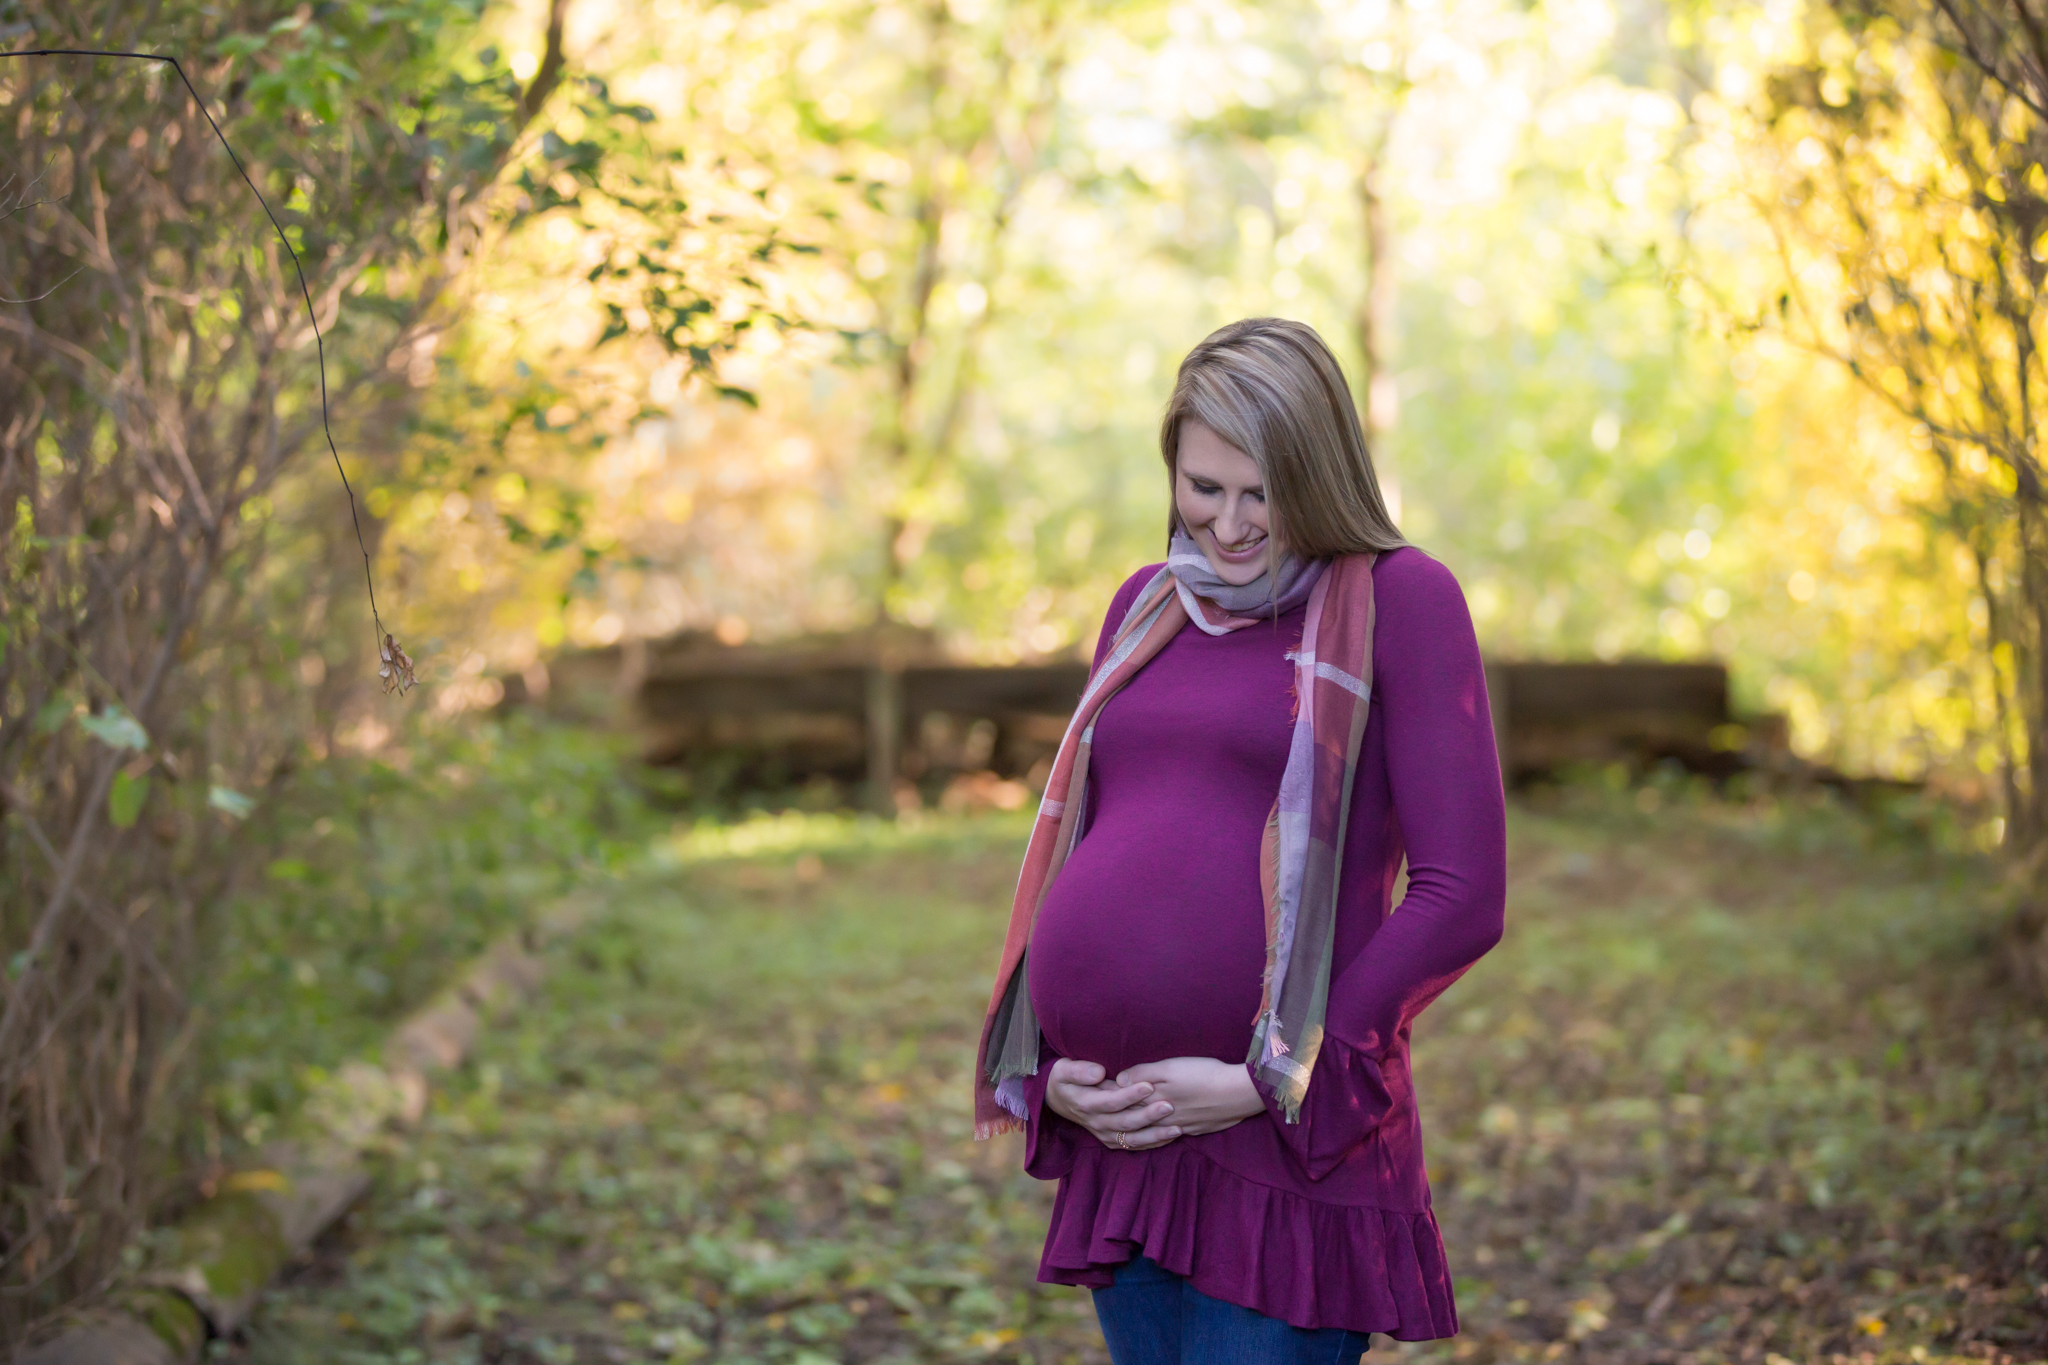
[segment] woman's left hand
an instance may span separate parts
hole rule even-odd
[[[1115,1078],[1120,1087],[1144,1082],[1153,1085],[1154,1098],[1167,1100],[1172,1106],[1171,1123],[1185,1135],[1197,1135],[1222,1131],[1266,1108],[1246,1066],[1203,1057],[1181,1057],[1129,1067]]]

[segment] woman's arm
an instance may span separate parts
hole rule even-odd
[[[1297,1124],[1286,1124],[1269,1096],[1279,1128],[1313,1180],[1323,1177],[1361,1143],[1390,1109],[1393,1095],[1383,1070],[1407,1024],[1501,938],[1506,874],[1504,801],[1481,657],[1463,595],[1450,571],[1418,551],[1406,550],[1384,563],[1376,576],[1375,725],[1383,731],[1392,805],[1408,856],[1407,894],[1350,965],[1331,982],[1324,1040]]]
[[[1393,807],[1409,861],[1407,894],[1350,967],[1331,986],[1328,1033],[1370,1056],[1384,1056],[1402,1028],[1500,940],[1504,925],[1506,866],[1504,796],[1480,652],[1463,595],[1449,570],[1418,552],[1405,552],[1380,608],[1374,704],[1381,708]]]

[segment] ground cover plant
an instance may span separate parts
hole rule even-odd
[[[1981,865],[1818,802],[1733,803],[1652,788],[1638,793],[1579,788],[1518,804],[1513,813],[1509,937],[1422,1020],[1416,1053],[1435,1182],[1466,1323],[1457,1341],[1391,1349],[1408,1360],[1766,1361],[2048,1360],[2048,1260],[2043,1248],[2041,1171],[2048,1166],[2048,1029],[1997,979],[1989,875]],[[1018,1174],[1015,1144],[973,1144],[964,1076],[1024,827],[1014,816],[897,825],[812,814],[703,827],[665,841],[590,932],[561,948],[544,996],[483,1044],[414,1138],[394,1143],[376,1193],[268,1303],[245,1339],[218,1349],[250,1365],[311,1361],[1104,1361],[1084,1295],[1032,1282],[1050,1190]]]
[[[252,865],[214,911],[207,957],[217,966],[192,992],[198,1019],[190,1077],[197,1099],[185,1105],[178,1134],[186,1187],[204,1188],[290,1124],[310,1085],[349,1059],[374,1052],[398,1021],[419,1007],[495,937],[524,923],[531,905],[604,878],[638,851],[659,822],[633,779],[621,771],[619,746],[601,734],[512,718],[506,722],[412,726],[373,753],[341,753],[307,764],[252,813],[244,830]]]

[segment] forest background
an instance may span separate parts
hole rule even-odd
[[[3,0],[0,31],[12,47],[93,46],[178,54],[274,210],[277,232],[173,74],[141,63],[58,57],[0,63],[0,282],[0,762],[7,983],[0,1033],[5,1309],[15,1331],[105,1282],[133,1228],[264,1140],[308,1083],[548,888],[619,857],[631,819],[601,745],[481,724],[503,683],[558,650],[702,628],[731,643],[892,620],[939,631],[962,656],[1001,663],[1085,649],[1115,584],[1158,553],[1165,509],[1154,426],[1180,354],[1217,324],[1270,312],[1314,323],[1345,359],[1405,532],[1459,574],[1486,649],[1499,657],[1722,657],[1744,710],[1785,713],[1795,750],[1852,771],[1928,781],[1962,844],[2010,859],[2025,908],[2036,873],[2040,622],[2048,619],[2037,468],[2045,69],[2023,6],[1368,0],[1355,4],[589,0],[161,4],[99,19]],[[376,677],[386,628],[417,665],[420,692],[395,696]]]

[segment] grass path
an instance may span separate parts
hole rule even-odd
[[[1618,799],[1582,795],[1515,812],[1510,938],[1424,1018],[1416,1056],[1439,1203],[1467,1327],[1458,1342],[1396,1351],[1413,1361],[2048,1361],[2048,1255],[2043,1248],[2048,1129],[2048,1028],[2007,995],[1987,966],[1983,890],[1968,864],[1875,847],[1861,827],[1831,816],[1686,805],[1652,815]],[[222,1354],[255,1365],[319,1361],[598,1362],[1104,1361],[1084,1294],[1032,1283],[1049,1191],[1016,1173],[1016,1145],[971,1142],[964,1076],[1024,826],[1008,817],[905,830],[813,817],[693,834],[573,945],[524,1019],[489,1038],[417,1135],[394,1147],[376,1195],[265,1306],[247,1339]]]

